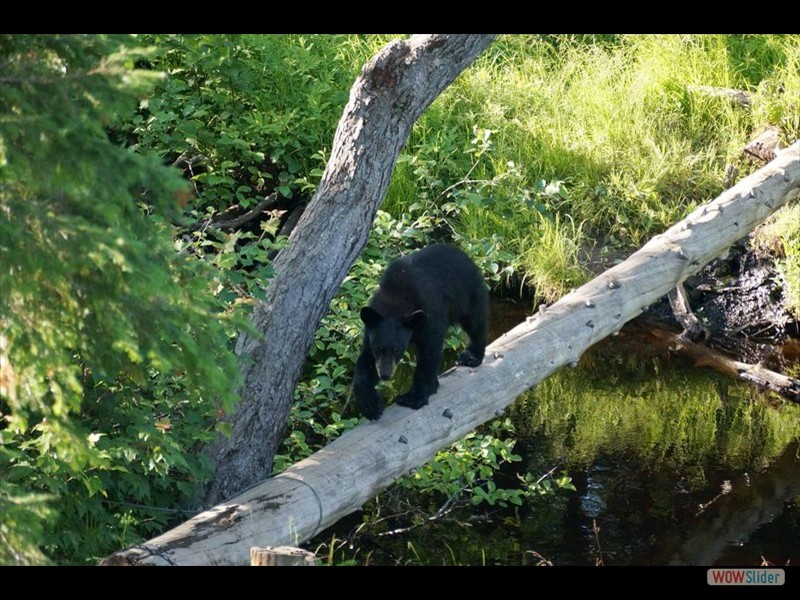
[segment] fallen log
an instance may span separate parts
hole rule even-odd
[[[781,150],[780,137],[780,129],[771,126],[764,130],[745,146],[744,153],[751,160],[760,164],[766,163],[774,159]]]
[[[695,366],[706,366],[714,369],[730,377],[745,381],[763,390],[771,390],[791,402],[800,403],[800,380],[768,369],[759,364],[751,364],[738,361],[722,354],[710,348],[693,342],[683,336],[659,327],[654,327],[647,331],[648,335],[656,339],[670,350],[686,356],[695,361]]]
[[[102,562],[108,565],[198,565],[247,564],[250,546],[298,545],[356,509],[395,480],[429,460],[436,452],[499,414],[519,395],[565,365],[575,365],[585,350],[612,333],[716,257],[788,201],[800,195],[800,142],[796,142],[771,162],[648,243],[622,263],[605,272],[494,341],[488,348],[484,364],[476,369],[457,367],[440,378],[440,388],[426,407],[415,411],[392,404],[379,421],[363,423],[316,453],[279,474],[143,544],[119,551]]]

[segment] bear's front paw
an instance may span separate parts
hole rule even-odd
[[[464,350],[460,355],[458,361],[458,365],[470,367],[476,367],[480,365],[483,361],[483,356],[477,357],[469,350]]]
[[[428,396],[424,394],[421,394],[411,391],[398,397],[395,402],[396,404],[414,409],[418,409],[428,404]]]
[[[384,410],[384,404],[377,392],[373,388],[372,390],[359,392],[356,398],[359,409],[364,416],[370,420],[374,421],[379,419]]]

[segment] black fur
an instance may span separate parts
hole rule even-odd
[[[396,399],[397,404],[416,409],[426,405],[429,397],[438,390],[438,373],[446,330],[449,325],[459,324],[470,337],[469,347],[459,356],[459,364],[474,367],[482,363],[485,351],[488,319],[488,294],[479,270],[467,255],[456,247],[437,243],[391,262],[383,274],[379,288],[361,314],[364,325],[364,344],[355,368],[354,389],[359,408],[368,419],[377,420],[384,410],[383,402],[374,388],[380,379],[389,379],[410,342],[416,347],[417,365],[410,390]]]

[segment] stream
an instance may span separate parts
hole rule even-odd
[[[522,506],[459,505],[448,513],[407,531],[409,510],[393,514],[390,499],[408,491],[391,488],[366,507],[367,521],[381,525],[363,526],[364,512],[353,513],[307,544],[334,564],[513,565],[675,565],[780,566],[800,563],[800,408],[682,360],[659,355],[624,335],[597,344],[583,357],[577,368],[558,372],[521,397],[508,409],[518,440],[514,450],[523,460],[506,464],[494,480],[499,487],[514,487],[518,473],[543,474],[553,468],[571,478],[575,489],[526,500]],[[505,331],[521,320],[521,306],[496,300],[492,308],[494,331]],[[440,505],[422,503],[412,508],[415,515],[434,515]],[[415,504],[407,497],[395,506]]]

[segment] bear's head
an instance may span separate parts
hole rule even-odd
[[[378,375],[383,381],[391,378],[398,363],[402,358],[407,348],[413,334],[424,322],[425,314],[422,310],[416,310],[400,316],[383,316],[371,307],[363,307],[360,314],[361,319],[365,325],[365,334],[374,358]]]

